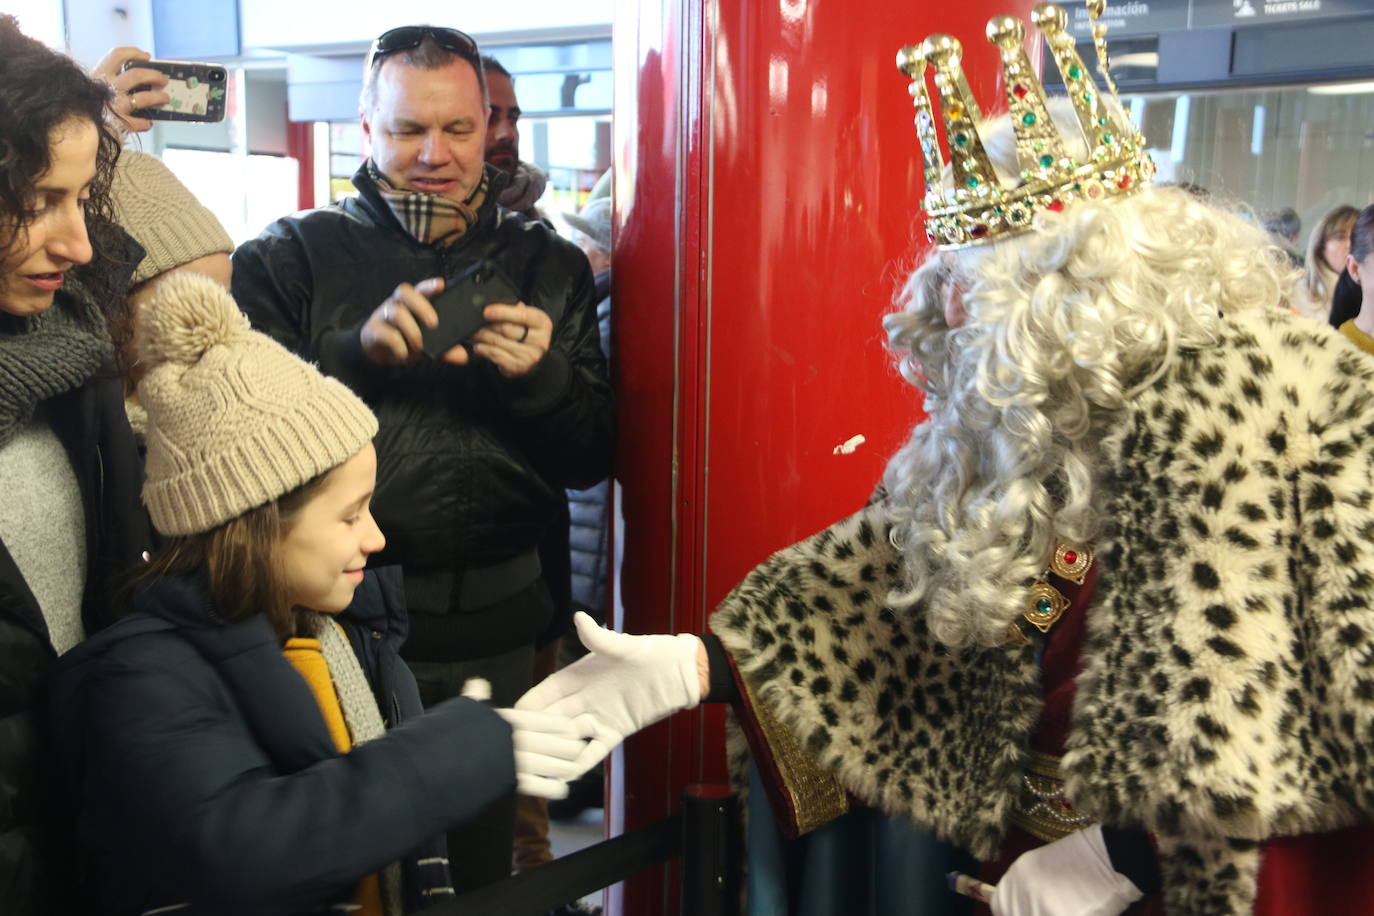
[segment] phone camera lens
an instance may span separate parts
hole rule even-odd
[[[211,81],[219,82],[225,78],[225,71],[216,69],[209,71],[209,77]]]

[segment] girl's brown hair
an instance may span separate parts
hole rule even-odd
[[[211,530],[195,534],[168,538],[130,582],[126,594],[130,597],[147,584],[165,578],[192,578],[204,575],[215,615],[225,623],[237,623],[265,613],[280,642],[299,634],[299,610],[290,605],[278,548],[283,535],[332,472],[327,471],[275,500],[251,510]]]

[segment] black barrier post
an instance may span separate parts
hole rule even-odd
[[[682,821],[683,825],[681,907],[682,916],[739,916],[741,903],[741,835],[738,799],[727,786],[716,784],[694,784],[685,788],[682,795]]]

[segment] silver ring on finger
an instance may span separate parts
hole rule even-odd
[[[395,306],[395,302],[388,302],[384,308],[383,317],[385,322],[394,324]]]
[[[524,326],[521,336],[518,338],[517,343],[524,343],[528,335],[530,330],[530,326]]]

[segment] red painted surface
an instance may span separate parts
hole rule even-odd
[[[298,201],[297,206],[300,211],[316,207],[314,165],[315,167],[313,122],[294,122],[288,120],[286,124],[287,138],[287,156],[297,161],[298,179]]]
[[[712,609],[747,572],[773,552],[858,509],[877,483],[883,465],[919,416],[919,398],[901,382],[884,351],[880,321],[902,280],[924,251],[917,204],[924,189],[906,79],[894,68],[897,48],[943,30],[964,39],[971,81],[986,111],[998,109],[995,52],[982,38],[985,23],[994,13],[1028,13],[1030,0],[924,8],[910,2],[825,0],[621,0],[616,17],[614,349],[621,437],[616,476],[621,488],[620,622],[628,632],[701,632]],[[676,717],[627,742],[615,781],[625,789],[609,811],[613,832],[654,822],[675,810],[682,785],[724,779],[722,711],[710,709]],[[628,883],[610,910],[630,916],[676,912],[676,883],[659,869]],[[832,455],[834,447],[859,433],[868,439],[852,456]]]

